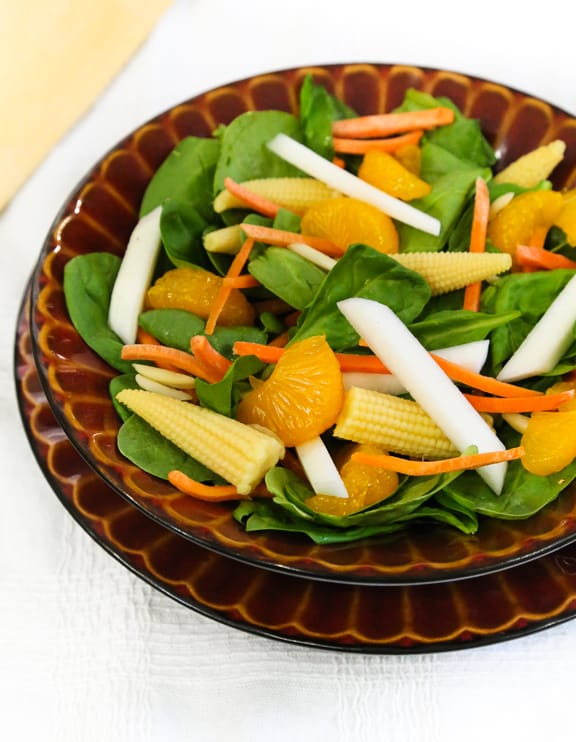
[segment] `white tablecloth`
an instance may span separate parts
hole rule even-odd
[[[509,740],[574,740],[574,660],[576,656],[576,621],[503,644],[456,652],[408,656],[367,656],[298,647],[244,633],[205,618],[177,604],[132,575],[91,540],[60,505],[32,457],[17,411],[12,376],[14,323],[21,294],[52,219],[75,184],[104,151],[140,123],[169,106],[220,83],[262,71],[303,64],[349,61],[392,61],[447,68],[492,79],[535,94],[576,113],[573,28],[567,0],[527,6],[489,0],[471,5],[444,0],[404,3],[357,0],[349,5],[325,0],[177,0],[144,45],[86,115],[56,147],[0,217],[1,374],[0,443],[2,472],[0,530],[0,738],[7,741],[80,742],[235,741],[394,742]]]

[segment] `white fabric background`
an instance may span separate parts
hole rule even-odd
[[[102,153],[137,125],[174,103],[221,83],[257,72],[302,64],[354,61],[400,62],[443,67],[496,80],[540,96],[575,113],[573,33],[568,2],[552,1],[534,8],[489,0],[473,5],[446,1],[399,3],[359,0],[346,5],[325,0],[177,0],[143,47],[82,120],[62,140],[0,217],[0,444],[2,472],[0,524],[0,738],[12,741],[74,742],[247,741],[286,742],[294,739],[317,742],[407,742],[507,740],[562,742],[574,739],[573,699],[576,622],[510,642],[461,652],[412,656],[367,656],[306,649],[246,634],[201,617],[151,589],[94,544],[62,508],[35,464],[19,420],[11,377],[15,315],[26,282],[51,221],[76,182]]]

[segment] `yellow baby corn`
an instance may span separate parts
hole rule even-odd
[[[407,268],[421,274],[430,285],[433,296],[462,288],[470,284],[493,277],[510,269],[512,264],[511,256],[505,253],[435,252],[416,252],[395,254],[390,256]]]
[[[152,392],[134,389],[125,389],[116,394],[116,399],[142,418],[176,446],[235,486],[240,494],[249,494],[262,479],[268,470],[273,467],[284,454],[284,446],[272,433],[244,424],[208,409]]]
[[[245,181],[240,184],[255,193],[266,198],[282,207],[300,214],[316,202],[342,195],[322,182],[312,178],[288,177],[280,178],[266,178]],[[236,208],[242,208],[244,204],[227,190],[223,190],[214,201],[213,206],[215,213],[221,213],[226,210]]]
[[[391,452],[409,456],[431,459],[447,458],[459,454],[454,446],[432,419],[416,402],[405,399],[358,387],[352,387],[346,394],[344,405],[334,430],[334,436],[359,443],[377,445]]]
[[[565,154],[566,146],[562,140],[555,140],[533,150],[514,161],[492,179],[494,183],[506,183],[515,184],[527,188],[532,188],[542,181],[548,178],[554,169],[562,160]]]
[[[235,255],[239,250],[243,242],[244,236],[239,225],[233,225],[211,231],[205,234],[203,238],[203,243],[205,248],[208,252]]]

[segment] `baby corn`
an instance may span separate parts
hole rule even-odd
[[[470,284],[490,278],[507,271],[511,268],[512,262],[511,255],[504,253],[436,252],[416,252],[412,253],[399,253],[390,256],[405,267],[422,275],[430,286],[433,296],[462,288]]]
[[[183,451],[235,486],[240,494],[249,494],[265,475],[284,455],[284,445],[272,433],[244,424],[208,409],[191,403],[173,399],[158,393],[134,389],[125,389],[116,394],[116,399],[142,418],[166,438]]]
[[[347,392],[342,410],[334,430],[334,436],[359,443],[377,445],[388,451],[408,456],[430,459],[448,458],[459,454],[454,446],[442,431],[430,417],[416,402],[386,394],[354,386]]]
[[[527,188],[532,188],[548,178],[557,165],[561,162],[564,157],[566,145],[562,140],[555,140],[531,151],[514,161],[492,179],[494,183],[506,183],[515,184]]]
[[[279,178],[267,178],[244,181],[240,184],[256,194],[264,197],[284,208],[301,214],[314,203],[342,195],[322,182],[312,178],[288,177]],[[225,189],[214,200],[213,208],[217,214],[230,209],[242,208],[244,205],[242,201]]]

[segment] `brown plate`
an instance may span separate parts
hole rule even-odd
[[[52,488],[74,519],[105,549],[131,571],[168,596],[199,613],[233,627],[261,635],[298,644],[346,651],[388,654],[464,649],[523,636],[573,618],[576,614],[576,546],[570,546],[522,566],[473,579],[424,585],[398,586],[364,586],[314,580],[279,574],[228,558],[201,547],[163,527],[110,488],[84,460],[62,430],[42,390],[32,352],[27,313],[20,316],[15,353],[15,378],[22,417],[34,454]]]
[[[232,506],[199,502],[175,492],[169,485],[138,470],[119,455],[114,442],[119,423],[106,388],[113,372],[86,347],[71,324],[65,308],[62,285],[64,263],[76,255],[94,251],[108,251],[121,256],[137,217],[139,202],[151,175],[176,143],[187,135],[207,135],[220,123],[226,123],[244,110],[272,108],[295,110],[299,85],[309,72],[361,113],[389,110],[401,101],[407,87],[418,87],[433,94],[449,96],[468,115],[479,119],[485,132],[501,156],[502,165],[539,144],[560,137],[567,143],[567,156],[555,175],[557,188],[576,183],[576,120],[546,103],[500,85],[456,73],[403,66],[357,64],[297,69],[263,75],[216,89],[173,108],[145,124],[106,154],[75,190],[56,219],[44,244],[32,284],[32,339],[42,386],[57,420],[79,452],[111,488],[158,523],[204,547],[237,559],[278,571],[332,581],[385,584],[430,582],[473,576],[510,567],[557,549],[576,538],[576,489],[572,487],[541,513],[525,522],[483,521],[478,536],[467,537],[441,526],[410,530],[403,534],[346,545],[315,546],[303,536],[277,533],[248,534],[231,518]]]

